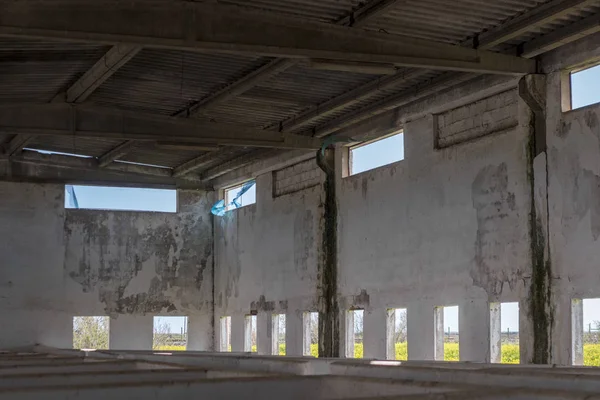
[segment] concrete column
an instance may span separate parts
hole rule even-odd
[[[224,316],[220,317],[215,330],[216,340],[216,348],[218,351],[225,352],[229,351],[231,344],[231,316]]]
[[[583,318],[583,301],[580,299],[573,299],[571,303],[571,356],[573,365],[583,365],[583,337],[584,333]]]
[[[151,350],[153,343],[153,316],[147,315],[142,316],[124,315],[120,315],[110,319],[109,332],[109,348],[119,350]]]
[[[416,303],[409,306],[407,312],[407,328],[408,360],[434,360],[434,343],[435,339],[434,328],[434,314],[432,305],[424,303]]]
[[[213,329],[212,315],[206,314],[202,315],[192,315],[187,317],[187,350],[202,351],[211,351],[215,350],[214,345],[213,336],[216,329]]]
[[[363,346],[364,352],[363,357],[365,358],[386,359],[387,315],[387,310],[383,309],[374,309],[376,310],[364,311],[363,330]]]
[[[256,317],[257,319],[257,353],[261,355],[273,355],[272,342],[272,314],[267,312],[259,312]]]
[[[241,352],[245,351],[244,348],[244,315],[235,315],[231,317],[231,347],[233,352]]]
[[[444,307],[434,307],[434,359],[442,361],[444,360]]]
[[[346,310],[344,313],[344,320],[343,318],[344,323],[345,331],[344,329],[345,335],[345,354],[344,352],[346,358],[354,358],[355,347],[354,322],[354,312]]]
[[[490,362],[490,310],[489,305],[486,299],[470,299],[459,304],[459,339],[460,361],[485,362]]]
[[[490,362],[495,363],[501,363],[501,303],[491,303],[490,306]]]
[[[286,355],[295,356],[303,356],[303,315],[302,311],[288,311],[286,314]]]
[[[395,334],[396,318],[396,314],[394,309],[386,310],[386,328],[385,335],[386,355],[386,359],[391,360],[395,360]]]

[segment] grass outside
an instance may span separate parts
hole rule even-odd
[[[600,344],[584,344],[584,365],[589,366],[600,366]],[[515,364],[519,364],[519,346],[515,344],[506,344],[502,346],[502,363]],[[459,361],[459,347],[457,343],[445,343],[444,348],[445,355],[444,359],[447,361]],[[396,343],[395,350],[397,360],[407,360],[407,342]],[[155,350],[180,351],[186,351],[186,346],[161,346]],[[355,344],[355,358],[363,358],[363,344]],[[311,356],[318,357],[318,344],[311,344]],[[280,344],[279,349],[279,355],[285,355],[285,344]]]

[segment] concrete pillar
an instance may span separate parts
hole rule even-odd
[[[245,351],[244,348],[244,315],[235,315],[231,317],[231,348],[233,352],[241,352]]]
[[[202,351],[215,351],[213,336],[216,331],[213,327],[212,315],[206,314],[201,315],[190,315],[187,319],[187,350]]]
[[[409,306],[407,312],[407,328],[408,360],[434,360],[434,343],[435,339],[434,328],[434,315],[432,306],[425,303],[416,303]]]
[[[124,315],[120,315],[110,319],[109,332],[109,348],[119,350],[151,350],[153,342],[153,316],[147,315],[142,316]]]
[[[286,314],[286,355],[295,356],[303,356],[303,315],[302,311],[288,311]]]
[[[490,310],[489,305],[486,299],[467,299],[459,304],[459,339],[460,361],[485,362],[490,362]]]
[[[584,333],[583,318],[583,301],[580,299],[573,299],[571,303],[571,356],[573,365],[583,365],[583,337]]]
[[[257,353],[261,355],[273,355],[272,342],[272,314],[267,312],[259,312],[256,317],[257,321],[256,323],[257,329]]]
[[[490,306],[490,362],[495,363],[501,363],[501,303],[491,303]]]
[[[386,343],[386,359],[391,360],[395,360],[395,339],[396,313],[394,309],[386,310],[386,329],[385,333]]]
[[[231,341],[231,316],[224,316],[219,318],[215,331],[216,341],[215,339],[216,344],[215,346],[218,351],[225,352],[230,351]]]
[[[344,325],[345,339],[344,344],[345,342],[345,351],[344,353],[346,358],[354,358],[355,349],[354,320],[354,312],[346,310],[344,313],[344,317],[343,321]]]
[[[364,311],[363,330],[363,345],[364,352],[363,357],[365,358],[386,359],[387,315],[387,310],[383,309],[376,309],[374,310]]]
[[[444,360],[444,307],[434,307],[434,359],[442,361]]]

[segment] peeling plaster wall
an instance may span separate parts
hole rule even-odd
[[[175,213],[132,212],[64,209],[64,185],[0,183],[0,241],[3,256],[0,267],[0,327],[12,326],[0,332],[0,348],[37,343],[65,347],[72,346],[72,317],[79,315],[111,315],[111,327],[128,326],[136,318],[152,319],[153,315],[190,315],[190,338],[193,348],[210,348],[212,343],[212,303],[213,235],[210,208],[215,200],[212,192],[178,191],[179,211]],[[132,337],[149,334],[129,329],[123,332]],[[152,345],[146,341],[145,349]]]
[[[286,331],[288,335],[301,335],[302,310],[318,310],[317,285],[317,267],[320,255],[323,189],[321,185],[273,198],[272,173],[267,173],[256,178],[257,196],[256,204],[227,212],[224,217],[215,217],[216,264],[215,277],[215,312],[217,316],[232,316],[232,350],[243,350],[243,338],[240,334],[244,315],[257,312],[265,324],[259,328],[259,335],[266,335],[268,315],[289,311]],[[288,354],[299,353],[301,349],[288,347]]]
[[[0,344],[0,348],[31,344],[38,342],[56,346],[70,346],[72,342],[70,316],[64,306],[65,284],[63,277],[63,261],[64,187],[59,185],[47,185],[6,183],[0,184],[0,276]]]
[[[385,357],[385,308],[408,308],[408,331],[409,357],[419,359],[433,359],[434,306],[460,305],[460,352],[462,360],[483,360],[489,356],[489,328],[484,321],[489,320],[488,301],[523,301],[527,295],[526,287],[530,271],[528,224],[530,200],[527,172],[527,119],[522,117],[519,127],[440,150],[434,150],[433,117],[428,116],[404,124],[406,160],[343,179],[339,198],[340,310],[356,307],[365,307],[365,324],[380,326],[373,336],[379,336],[378,342],[365,342],[365,356]]]
[[[571,347],[571,299],[600,297],[600,172],[600,105],[596,104],[563,113],[561,107],[561,70],[581,66],[587,62],[600,60],[599,33],[550,53],[543,58],[543,66],[548,74],[547,85],[548,96],[547,107],[548,180],[548,200],[550,211],[550,248],[552,263],[552,288],[555,320],[552,338],[553,362],[569,364],[572,360]]]

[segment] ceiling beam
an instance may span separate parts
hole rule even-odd
[[[489,49],[534,30],[538,27],[568,15],[574,9],[598,4],[597,0],[555,0],[548,3],[541,5],[526,13],[509,21],[497,28],[481,34],[478,39],[480,44],[478,48],[483,49]]]
[[[522,48],[522,55],[525,57],[534,57],[538,55],[554,49],[566,44],[595,33],[600,32],[600,14],[595,14],[581,20],[571,23],[571,24],[525,43]]]
[[[153,142],[160,142],[164,141],[195,144],[260,147],[288,149],[318,149],[321,144],[320,139],[297,135],[249,128],[228,124],[207,123],[196,120],[156,116],[156,115],[101,108],[95,108],[54,103],[42,105],[16,105],[0,106],[0,132],[13,134],[18,133],[38,135],[64,136],[86,138],[104,138]]]
[[[277,14],[245,10],[241,8],[214,4],[183,2],[162,2],[151,5],[140,1],[118,2],[109,7],[96,6],[92,3],[46,3],[35,0],[24,0],[17,2],[3,2],[0,6],[0,36],[47,38],[103,43],[121,42],[157,48],[169,48],[194,51],[208,51],[306,59],[314,58],[339,61],[380,63],[422,68],[518,75],[536,72],[535,62],[519,57],[460,47],[437,42],[376,32],[356,30],[329,24],[297,19]]]
[[[14,156],[22,151],[23,148],[27,146],[34,137],[34,135],[21,134],[17,134],[8,142],[3,146],[4,154],[10,157]]]
[[[131,151],[135,147],[138,142],[130,140],[120,144],[116,147],[110,150],[98,158],[98,167],[103,168],[109,165],[114,161],[118,159]]]
[[[66,91],[66,102],[71,103],[82,103],[101,85],[119,69],[135,56],[143,47],[140,46],[123,43],[115,45]]]

